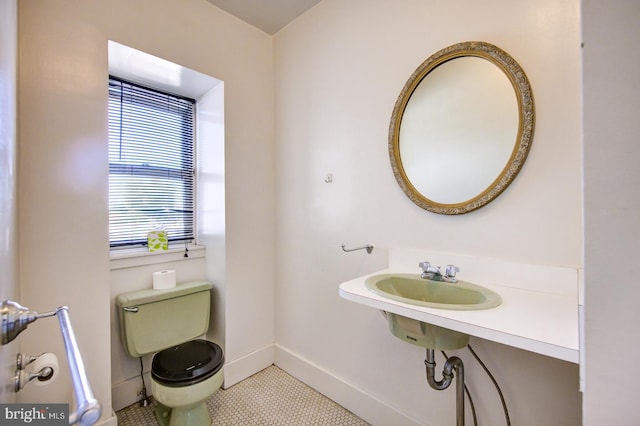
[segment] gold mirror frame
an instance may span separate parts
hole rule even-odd
[[[523,166],[531,146],[534,131],[535,111],[532,91],[528,80],[523,70],[511,56],[501,49],[486,42],[471,41],[456,44],[440,50],[423,62],[410,77],[400,93],[395,105],[391,119],[389,131],[389,153],[393,172],[399,185],[412,202],[424,209],[438,214],[453,215],[468,213],[481,207],[492,201],[504,191],[515,178]],[[453,204],[444,204],[428,199],[417,190],[408,178],[404,170],[400,156],[399,135],[404,111],[415,89],[430,72],[443,63],[458,58],[469,56],[483,58],[498,66],[509,79],[515,91],[519,114],[517,137],[509,160],[497,178],[481,193],[466,201]]]

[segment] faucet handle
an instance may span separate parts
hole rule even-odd
[[[423,262],[419,262],[418,266],[425,272],[431,267],[430,262],[426,261],[421,261]]]
[[[438,266],[433,266],[427,261],[422,261],[424,262],[420,262],[418,266],[421,268],[424,273],[433,273],[440,274],[440,267]]]
[[[455,277],[456,273],[461,271],[459,267],[455,265],[450,264],[446,266],[445,273],[446,276],[451,278]]]

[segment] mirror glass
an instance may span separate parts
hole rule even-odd
[[[422,64],[410,78],[397,101],[391,123],[389,144],[392,167],[400,186],[414,203],[430,211],[443,214],[461,214],[477,209],[497,197],[513,179],[520,169],[529,150],[533,129],[534,112],[530,88],[526,77],[516,62],[504,52],[492,45],[480,42],[469,42],[455,45],[438,52]]]

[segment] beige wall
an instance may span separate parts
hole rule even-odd
[[[338,298],[339,283],[386,266],[386,250],[393,245],[492,257],[541,265],[582,267],[581,182],[580,31],[579,0],[540,0],[532,2],[506,0],[442,2],[434,1],[352,0],[324,0],[274,37],[278,204],[276,342],[290,357],[307,361],[319,370],[380,401],[420,424],[441,425],[454,423],[453,393],[431,391],[424,379],[424,351],[392,337],[379,312]],[[424,59],[443,47],[470,39],[493,43],[509,52],[525,70],[533,89],[537,111],[535,135],[527,162],[513,184],[496,201],[468,215],[450,217],[435,215],[416,207],[403,193],[392,174],[387,149],[388,126],[394,103],[407,78]],[[503,386],[514,425],[569,424],[580,424],[580,398],[576,365],[476,339],[472,341]],[[458,351],[468,364],[469,382],[484,424],[503,424],[502,409],[492,386],[467,351]],[[340,401],[372,422],[377,417],[369,407],[343,395]],[[342,253],[340,244],[352,246],[374,244],[374,253]],[[323,182],[327,173],[333,174],[333,183]]]
[[[17,0],[0,0],[0,272],[0,300],[19,300],[18,270],[17,199],[17,109],[16,101],[17,51]],[[0,346],[0,376],[5,384],[8,378],[13,376],[15,371],[15,358],[19,350],[19,339],[8,345]],[[0,386],[0,402],[15,402],[16,396],[7,386]]]
[[[23,302],[35,310],[47,310],[67,303],[95,393],[109,411],[111,396],[110,353],[110,287],[107,213],[107,124],[106,119],[107,43],[110,39],[223,80],[225,84],[226,195],[226,335],[226,359],[232,361],[273,342],[274,212],[273,80],[271,38],[201,0],[117,0],[82,2],[67,0],[23,0],[19,2],[20,60],[20,202],[21,262]],[[36,323],[24,344],[28,352],[54,351],[63,359],[56,321]],[[27,389],[21,397],[27,400],[70,400],[70,385],[65,373],[46,390],[46,395]]]
[[[640,298],[640,288],[636,283],[636,277],[640,275],[640,263],[638,259],[640,236],[640,224],[638,213],[640,206],[640,168],[637,161],[640,157],[638,109],[638,100],[640,96],[640,58],[637,43],[640,38],[640,3],[634,0],[622,0],[604,3],[596,0],[583,0],[584,64],[584,173],[585,257],[585,351],[586,383],[584,410],[584,424],[589,426],[610,425],[637,425],[640,421],[637,384],[640,380],[640,372],[635,366],[636,360],[640,359],[640,344],[636,336],[640,317],[637,302]]]

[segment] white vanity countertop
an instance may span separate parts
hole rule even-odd
[[[489,340],[575,363],[579,363],[578,311],[577,298],[573,295],[486,284],[479,282],[468,280],[494,291],[502,297],[502,304],[496,308],[471,311],[447,310],[423,307],[392,300],[376,294],[366,288],[365,279],[370,276],[385,273],[401,273],[397,270],[387,269],[342,283],[339,288],[339,295],[345,299],[371,307]]]

